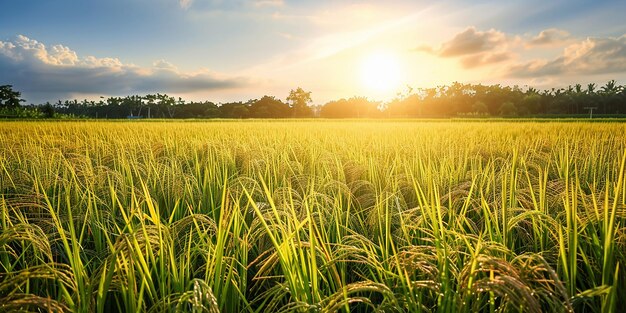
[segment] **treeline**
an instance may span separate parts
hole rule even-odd
[[[217,104],[209,101],[199,102],[188,102],[180,98],[176,98],[160,93],[143,96],[112,97],[98,101],[60,101],[53,105],[55,111],[63,114],[101,118],[237,118],[301,118],[314,116],[314,111],[309,105],[311,101],[311,92],[306,92],[301,88],[291,90],[286,103],[272,96],[265,96],[259,99],[248,100],[247,102],[234,102]]]
[[[111,97],[107,98],[101,97],[100,101],[86,100],[69,100],[32,106],[41,116],[52,117],[56,115],[96,118],[294,118],[312,117],[335,118],[426,117],[479,116],[571,116],[587,114],[592,110],[596,114],[607,115],[626,114],[626,86],[620,86],[613,79],[604,85],[588,84],[584,86],[579,84],[558,89],[539,90],[531,87],[524,88],[495,85],[467,84],[455,83],[434,88],[408,89],[390,101],[384,103],[370,100],[364,97],[356,97],[331,101],[323,105],[311,106],[311,93],[299,88],[292,90],[285,101],[272,96],[267,96],[242,102],[223,103],[188,101],[159,93],[142,96]],[[0,86],[0,115],[6,115],[7,110],[21,108],[22,115],[29,110],[21,104],[20,93],[12,90],[10,85]]]
[[[541,90],[530,87],[524,89],[517,86],[485,85],[465,84],[455,83],[449,86],[415,90],[409,90],[406,95],[398,97],[386,105],[384,112],[386,116],[400,117],[478,115],[505,116],[579,115],[588,114],[591,108],[597,114],[610,115],[626,113],[626,86],[621,86],[612,80],[599,87],[594,83],[585,85],[577,84],[566,88]]]

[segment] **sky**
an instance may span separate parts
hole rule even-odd
[[[215,102],[244,101],[270,95],[284,100],[292,89],[299,87],[311,92],[315,104],[355,96],[364,96],[374,100],[386,101],[411,88],[430,88],[455,82],[528,86],[539,88],[563,87],[577,83],[596,83],[602,85],[613,78],[620,84],[626,84],[626,1],[538,1],[534,0],[490,1],[408,1],[206,0],[110,0],[104,1],[64,0],[4,0],[0,12],[0,85],[11,84],[30,103],[71,99],[88,99],[160,92],[190,100],[207,100]]]

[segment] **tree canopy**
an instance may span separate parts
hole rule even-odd
[[[408,89],[391,100],[386,102],[374,101],[364,97],[355,97],[330,101],[322,105],[310,106],[313,102],[312,93],[299,87],[291,90],[285,102],[273,96],[266,95],[258,99],[252,99],[242,102],[215,103],[210,101],[188,101],[161,93],[120,97],[101,98],[97,101],[91,100],[68,100],[29,106],[46,116],[52,116],[56,113],[61,114],[94,118],[124,118],[128,117],[175,118],[298,118],[317,116],[324,118],[368,118],[391,117],[401,118],[422,117],[487,116],[583,116],[589,113],[589,108],[595,108],[594,116],[600,115],[613,116],[617,114],[626,114],[626,86],[622,86],[612,80],[601,86],[590,84],[584,85],[578,84],[564,88],[554,88],[543,90],[527,87],[454,83],[450,85],[433,88]],[[7,110],[29,107],[20,105],[21,93],[13,90],[11,85],[0,86],[0,115],[7,116]]]
[[[304,91],[302,88],[299,87],[295,90],[291,90],[289,96],[287,97],[287,101],[291,102],[291,107],[293,110],[294,117],[308,117],[312,116],[312,111],[309,105],[312,101],[311,92]]]
[[[21,98],[21,93],[13,90],[12,85],[2,85],[0,88],[0,108],[13,107],[18,107],[23,100]]]

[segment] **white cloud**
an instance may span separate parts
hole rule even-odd
[[[570,34],[566,31],[554,28],[550,28],[542,31],[536,36],[529,40],[526,44],[528,47],[539,46],[546,46],[557,45],[562,44],[570,38]]]
[[[502,32],[492,29],[485,31],[477,31],[474,27],[470,27],[458,34],[451,40],[443,44],[438,54],[443,57],[452,57],[461,56],[490,51],[501,48],[503,46],[507,44],[507,36]]]
[[[565,30],[552,28],[541,31],[538,35],[532,37],[509,34],[493,29],[486,31],[477,30],[472,26],[457,34],[451,40],[444,42],[438,50],[429,45],[420,45],[413,50],[436,55],[443,58],[457,58],[463,68],[467,69],[499,64],[497,72],[504,77],[534,78],[541,77],[554,77],[562,75],[588,75],[622,73],[626,73],[626,35],[616,38],[588,38],[578,42]],[[529,51],[540,47],[562,48],[562,53],[552,58],[536,58],[519,61],[533,54]]]
[[[515,45],[518,41],[518,37],[508,35],[500,31],[493,29],[485,31],[476,30],[476,27],[468,27],[462,32],[457,34],[450,40],[442,44],[440,48],[435,48],[428,45],[421,45],[414,49],[414,51],[423,52],[436,55],[445,58],[460,58],[460,63],[463,68],[473,68],[491,65],[513,59],[515,54],[510,51],[511,46]]]
[[[177,71],[178,69],[176,66],[169,62],[165,60],[161,59],[162,60],[158,60],[153,63],[153,68],[162,70]]]
[[[525,77],[550,76],[563,75],[588,75],[618,73],[626,73],[626,34],[618,38],[588,38],[582,41],[568,46],[564,49],[562,54],[556,58],[551,60],[539,59],[532,60],[522,64],[515,65],[510,67],[509,74],[514,76]]]
[[[461,59],[461,65],[465,68],[473,68],[483,66],[490,65],[503,62],[508,61],[514,58],[513,54],[507,51],[502,52],[487,52],[475,54],[468,56]]]
[[[284,5],[284,1],[282,0],[253,0],[252,2],[255,7],[263,7],[267,6],[274,7],[280,7]]]
[[[27,97],[30,93],[51,98],[37,100],[52,100],[73,94],[125,95],[133,93],[158,92],[166,92],[183,93],[222,90],[236,88],[248,84],[248,79],[228,77],[206,70],[190,73],[182,72],[174,65],[164,60],[158,60],[150,67],[141,67],[131,64],[126,64],[116,58],[99,58],[92,56],[81,57],[67,46],[55,45],[48,48],[42,43],[21,35],[12,41],[0,42],[0,83],[13,85]]]
[[[193,0],[179,0],[179,5],[184,9],[188,9],[191,5],[193,2]]]

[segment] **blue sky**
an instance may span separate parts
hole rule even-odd
[[[547,87],[563,86],[577,82],[604,82],[612,78],[626,85],[626,24],[622,15],[626,10],[626,1],[392,1],[172,0],[46,1],[31,0],[27,1],[5,1],[0,12],[0,84],[13,84],[29,102],[74,98],[94,98],[158,92],[199,100],[226,101],[258,98],[266,94],[284,98],[290,90],[299,86],[312,91],[315,103],[320,104],[333,99],[361,95],[380,100],[387,100],[405,87],[431,87],[453,82],[514,84]]]

